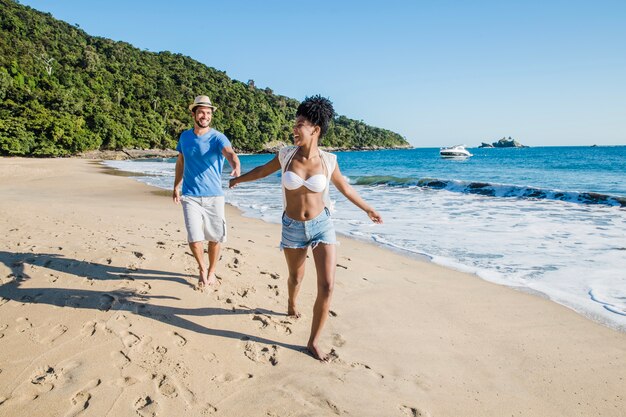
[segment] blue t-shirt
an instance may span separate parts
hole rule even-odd
[[[222,170],[225,158],[222,154],[222,150],[226,147],[230,147],[231,143],[224,134],[214,129],[210,129],[209,132],[201,136],[197,136],[192,129],[183,132],[180,137],[176,149],[178,152],[182,153],[184,160],[184,167],[182,193],[184,195],[200,197],[219,196],[225,195],[222,188],[221,178]]]

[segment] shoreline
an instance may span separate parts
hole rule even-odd
[[[158,158],[174,158],[178,156],[178,151],[171,149],[124,149],[120,150],[94,150],[82,152],[75,155],[70,155],[66,158],[74,158],[92,160],[136,160]],[[415,148],[411,145],[404,146],[386,147],[371,146],[373,147],[349,148],[340,148],[326,147],[322,146],[321,149],[331,152],[347,152],[352,151],[356,152],[365,151],[391,150],[410,149]],[[254,153],[237,152],[238,155],[259,155],[276,153],[281,147],[288,146],[288,144],[283,143],[279,146],[273,146]]]
[[[569,299],[560,299],[552,294],[531,287],[508,282],[504,277],[490,277],[490,271],[463,264],[456,260],[447,258],[436,260],[437,256],[396,246],[388,242],[382,242],[348,234],[338,230],[337,233],[350,239],[362,242],[370,243],[377,247],[414,259],[425,261],[459,272],[473,275],[485,281],[544,298],[568,308],[587,319],[622,333],[626,333],[626,325],[618,321],[620,317],[614,318],[605,316],[585,306],[574,303]],[[105,172],[115,175],[133,177],[151,177],[152,175],[140,172],[127,171],[117,168],[113,168],[103,160],[101,164],[108,170]],[[261,220],[263,216],[251,214],[245,209],[231,204],[242,216]],[[159,194],[169,197],[169,192],[156,185],[149,185],[159,190]],[[270,224],[280,224],[277,216],[277,221],[263,220]],[[594,299],[595,303],[605,304]],[[621,314],[609,310],[614,314]]]
[[[221,284],[214,293],[195,293],[195,263],[188,253],[180,208],[155,193],[153,187],[115,175],[104,175],[97,162],[76,159],[50,160],[0,158],[1,221],[0,289],[0,414],[24,416],[45,410],[50,415],[74,414],[87,404],[91,415],[276,415],[453,416],[464,415],[499,416],[512,414],[525,416],[618,415],[626,408],[623,386],[626,373],[626,335],[596,323],[559,304],[426,261],[417,260],[371,243],[340,236],[335,294],[321,344],[333,353],[332,363],[323,365],[301,352],[308,336],[315,286],[313,262],[309,258],[301,298],[302,320],[286,318],[286,266],[278,248],[279,226],[241,215],[236,207],[227,206],[229,234],[218,270]]]

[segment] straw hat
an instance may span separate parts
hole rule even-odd
[[[212,105],[211,101],[209,97],[205,95],[200,95],[195,98],[193,103],[189,105],[188,110],[193,111],[195,107],[201,106],[202,107],[211,107],[214,112],[217,108],[216,106]]]

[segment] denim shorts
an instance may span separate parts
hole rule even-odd
[[[314,249],[320,243],[337,245],[338,244],[333,223],[328,209],[325,208],[320,214],[311,220],[303,221],[294,220],[290,218],[284,212],[282,218],[282,236],[280,245],[280,249],[289,248],[297,249],[298,248],[306,248],[310,246]]]

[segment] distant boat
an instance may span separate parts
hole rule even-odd
[[[473,156],[465,147],[464,145],[455,145],[455,146],[443,148],[440,148],[440,156],[443,158],[465,158]]]

